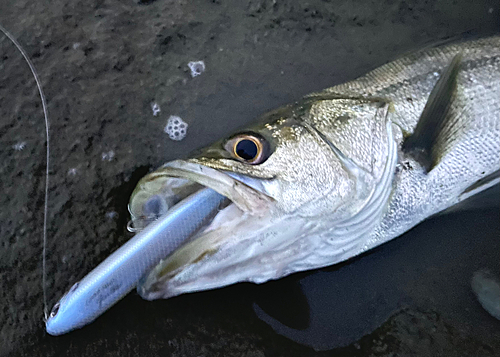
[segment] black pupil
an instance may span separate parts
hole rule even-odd
[[[246,139],[239,141],[236,146],[236,154],[240,157],[245,160],[250,160],[254,159],[257,155],[258,149],[256,144],[251,140]]]
[[[160,197],[157,195],[155,195],[148,199],[144,205],[143,210],[144,214],[149,217],[152,216],[159,216],[161,208],[161,201]]]

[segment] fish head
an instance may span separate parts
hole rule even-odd
[[[367,101],[310,98],[301,102],[274,111],[263,116],[256,125],[244,129],[199,151],[187,159],[171,161],[142,179],[133,194],[129,205],[133,226],[140,229],[165,212],[174,204],[201,187],[208,187],[227,197],[228,204],[222,207],[212,222],[157,265],[143,280],[137,290],[146,299],[165,298],[188,292],[215,288],[242,281],[261,283],[293,273],[335,263],[340,257],[329,256],[326,249],[328,233],[335,227],[351,220],[367,205],[382,177],[378,166],[385,166],[387,159],[387,106]],[[357,139],[352,127],[364,119],[382,123],[379,134],[368,124],[370,135],[363,137],[368,141],[362,149],[354,148],[354,144],[344,144]],[[380,149],[371,135],[375,135],[383,142]],[[359,160],[364,149],[370,156]],[[336,131],[326,129],[337,122]],[[342,243],[336,245],[336,255],[342,248]],[[344,117],[352,115],[352,124]],[[364,162],[368,162],[373,166],[366,168]],[[380,151],[373,158],[373,151]]]

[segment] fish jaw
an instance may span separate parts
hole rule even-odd
[[[277,189],[276,183],[271,180],[259,179],[213,169],[194,162],[177,160],[168,163],[158,170],[142,179],[132,196],[129,206],[134,226],[140,227],[148,222],[147,218],[141,223],[142,218],[133,214],[139,212],[138,206],[146,204],[148,196],[155,197],[170,192],[161,186],[170,184],[172,179],[185,180],[187,186],[194,183],[210,188],[227,197],[232,203],[221,209],[210,225],[206,227],[175,252],[160,263],[139,286],[138,290],[145,299],[153,299],[175,295],[191,290],[183,284],[182,290],[173,290],[165,286],[177,285],[194,269],[202,265],[202,272],[198,271],[197,275],[207,275],[211,268],[222,271],[232,265],[245,265],[248,260],[298,235],[297,230],[303,226],[298,224],[296,230],[290,229],[284,235],[278,234],[280,227],[278,223],[283,221],[284,215],[275,205],[275,201],[270,195]],[[192,290],[202,290],[212,287],[224,285],[243,280],[242,274],[225,274],[226,279],[218,279],[216,283],[200,285],[200,279]],[[221,259],[217,256],[218,252],[227,257],[231,255],[232,259]],[[263,281],[270,279],[266,277]]]
[[[152,300],[171,297],[186,293],[217,288],[244,281],[258,283],[262,283],[269,280],[276,279],[289,274],[287,270],[288,264],[296,259],[298,254],[296,242],[303,236],[307,234],[309,229],[315,230],[314,224],[303,219],[292,219],[288,217],[277,218],[268,216],[261,218],[243,216],[238,223],[219,230],[211,232],[184,246],[171,256],[157,265],[139,285],[137,289],[143,299]],[[195,259],[182,261],[187,256]],[[199,249],[204,246],[208,246],[207,250]],[[192,254],[195,252],[202,253],[197,256]]]
[[[138,291],[143,298],[150,300],[169,297],[188,292],[214,288],[242,281],[263,282],[287,274],[275,266],[276,261],[285,268],[289,261],[296,257],[296,253],[288,252],[286,247],[292,245],[295,241],[313,228],[313,224],[297,217],[284,214],[276,205],[271,195],[277,190],[277,183],[270,180],[260,179],[217,170],[189,161],[176,160],[168,163],[158,170],[142,179],[131,199],[130,207],[136,207],[145,201],[145,195],[155,196],[164,191],[156,181],[165,182],[172,178],[185,179],[213,189],[231,200],[231,204],[220,211],[210,225],[196,235],[174,253],[158,264],[138,286]],[[276,250],[280,252],[280,257],[271,257]],[[133,220],[135,213],[131,210]]]
[[[188,179],[210,188],[230,199],[239,209],[252,215],[261,216],[267,212],[273,200],[266,192],[262,192],[251,187],[225,173],[197,163],[181,160],[177,160],[166,164],[162,168],[160,172],[170,177],[179,177]]]
[[[231,200],[239,209],[252,215],[262,216],[269,208],[273,201],[260,184],[255,189],[223,172],[192,162],[180,160],[175,160],[164,165],[159,169],[141,179],[131,196],[128,207],[131,215],[131,225],[129,229],[134,232],[142,229],[152,221],[164,214],[175,203],[203,187],[208,187]],[[150,204],[152,198],[156,198],[157,211],[150,217],[144,208]],[[256,184],[260,180],[254,180]]]

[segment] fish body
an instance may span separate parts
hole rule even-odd
[[[435,166],[428,172],[413,155],[398,150],[398,164],[394,173],[392,192],[382,219],[370,236],[369,247],[375,246],[400,235],[423,220],[456,204],[476,193],[498,182],[497,177],[474,189],[474,185],[489,175],[495,175],[500,168],[500,36],[486,39],[424,50],[385,65],[354,81],[328,89],[327,93],[357,94],[363,97],[386,98],[395,108],[391,116],[394,138],[400,149],[406,139],[414,133],[430,94],[443,72],[457,54],[462,54],[462,62],[456,78],[457,86],[456,95],[452,98],[445,123],[442,128],[427,128],[440,134],[434,145],[433,151]]]
[[[297,102],[263,115],[254,125],[218,142],[187,159],[170,162],[140,181],[130,201],[132,220],[139,226],[143,218],[141,207],[151,195],[172,196],[171,181],[180,178],[209,187],[229,198],[233,203],[218,215],[217,223],[171,255],[151,272],[137,291],[146,299],[166,298],[188,292],[213,288],[242,281],[260,283],[296,272],[327,266],[346,260],[401,235],[422,221],[497,183],[500,166],[500,36],[421,50],[382,66],[355,80],[309,95]],[[427,144],[404,147],[413,141]]]

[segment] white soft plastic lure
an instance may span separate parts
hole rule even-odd
[[[165,257],[172,253],[183,243],[209,222],[217,212],[225,197],[210,189],[202,189],[168,210],[167,214],[150,224],[107,258],[66,293],[53,308],[46,322],[46,331],[52,335],[59,335],[83,326],[89,323],[99,316],[137,286],[140,279]]]

